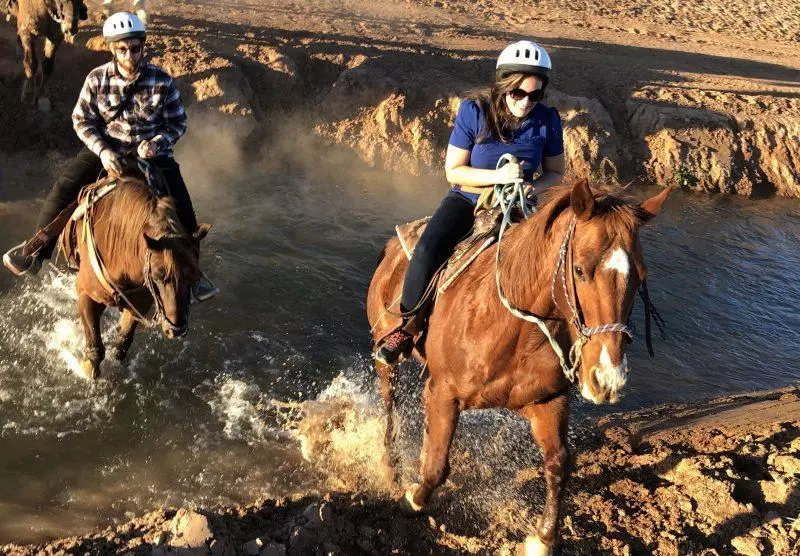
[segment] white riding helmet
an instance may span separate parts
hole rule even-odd
[[[131,38],[139,38],[144,39],[146,36],[145,26],[139,17],[131,13],[125,12],[119,12],[110,16],[105,22],[103,26],[103,36],[108,43]]]
[[[511,73],[524,73],[539,76],[544,82],[544,86],[548,84],[552,64],[549,55],[543,47],[532,41],[522,40],[509,45],[499,55],[496,66],[496,77],[501,78]]]

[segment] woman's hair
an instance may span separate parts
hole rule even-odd
[[[473,99],[480,106],[485,118],[485,125],[475,140],[479,144],[491,140],[497,140],[503,143],[510,143],[512,134],[520,125],[522,121],[511,113],[505,99],[506,94],[519,86],[531,74],[521,73],[510,73],[496,79],[489,92],[489,96],[480,95]]]

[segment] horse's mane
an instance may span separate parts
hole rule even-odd
[[[146,228],[157,231],[154,238],[175,236],[188,239],[187,233],[179,221],[173,200],[169,197],[157,197],[142,180],[135,178],[122,178],[115,189],[95,207],[94,232],[99,244],[108,255],[104,261],[108,267],[129,268],[140,265],[143,259],[141,251],[142,238]],[[177,271],[177,265],[174,254],[169,248],[163,251],[167,276],[174,276]]]
[[[534,284],[531,278],[535,270],[547,265],[546,274],[551,275],[554,270],[551,253],[560,247],[562,237],[553,237],[553,230],[556,219],[570,209],[572,186],[560,186],[549,191],[545,202],[536,213],[523,223],[518,225],[507,241],[503,242],[501,257],[501,272],[503,288],[510,299],[531,299],[531,287],[550,287],[550,283]],[[610,238],[635,233],[639,225],[648,219],[651,215],[637,205],[632,204],[630,200],[612,195],[593,191],[595,202],[590,221],[605,226],[606,235]]]

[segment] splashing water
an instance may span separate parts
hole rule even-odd
[[[358,490],[385,491],[388,487],[384,470],[385,451],[383,441],[386,422],[379,409],[374,391],[366,389],[341,372],[316,399],[297,403],[290,403],[273,400],[272,404],[277,410],[285,429],[291,431],[298,442],[304,458],[326,474],[329,488],[344,490]]]
[[[5,318],[0,324],[0,389],[12,394],[0,409],[3,435],[10,433],[28,435],[53,434],[58,437],[95,428],[110,420],[116,406],[125,396],[101,380],[86,389],[85,382],[65,379],[72,374],[83,377],[78,358],[83,344],[83,334],[76,316],[75,276],[44,271],[39,281],[30,281],[18,286],[17,295],[0,297],[0,314],[16,315],[14,319]]]

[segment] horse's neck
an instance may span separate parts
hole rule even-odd
[[[143,227],[133,226],[123,217],[118,212],[112,205],[118,201],[114,191],[102,200],[103,205],[102,226],[94,225],[97,243],[107,269],[112,279],[131,284],[139,284],[143,279],[143,270],[147,248],[143,234]]]
[[[501,248],[500,275],[501,285],[506,296],[513,307],[532,312],[543,317],[559,317],[560,313],[551,294],[551,283],[558,263],[560,247],[569,225],[569,215],[563,213],[556,218],[548,232],[541,232],[541,226],[539,222],[520,223],[515,231],[504,240]],[[544,214],[531,218],[545,218]],[[496,289],[496,284],[492,279],[492,287]],[[495,292],[495,298],[500,302]]]

